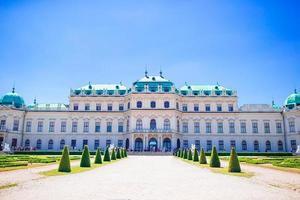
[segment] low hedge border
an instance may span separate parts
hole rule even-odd
[[[12,154],[23,155],[62,155],[62,151],[16,151]],[[70,155],[82,155],[82,151],[70,151]],[[92,151],[94,152],[90,152],[90,155],[95,155],[96,153],[96,151]],[[101,155],[104,155],[104,153],[105,152],[101,151]]]

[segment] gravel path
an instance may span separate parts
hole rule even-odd
[[[174,199],[182,200],[187,199],[191,200],[198,199],[254,199],[300,199],[300,193],[290,190],[280,188],[261,183],[254,178],[245,178],[229,176],[210,172],[208,169],[203,169],[189,164],[170,156],[131,156],[124,160],[89,171],[82,173],[65,176],[50,177],[27,182],[15,187],[8,189],[0,190],[0,194],[1,200],[8,200],[20,199],[24,200],[39,199],[47,200],[60,199],[81,200],[86,199],[91,200],[95,199],[100,200],[163,200]],[[293,176],[299,176],[297,173]],[[282,173],[278,171],[274,173]]]

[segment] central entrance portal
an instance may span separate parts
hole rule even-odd
[[[155,138],[151,138],[149,141],[149,151],[157,151],[158,145],[157,140]]]

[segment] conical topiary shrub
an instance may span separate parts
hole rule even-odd
[[[184,158],[184,148],[183,150],[182,148],[180,157],[183,158]]]
[[[183,159],[187,159],[188,157],[188,152],[186,148],[184,151]]]
[[[94,163],[97,164],[102,164],[102,158],[101,153],[99,148],[97,148],[96,155],[95,154],[95,159]]]
[[[116,157],[117,159],[121,159],[121,155],[120,148],[118,148],[117,151]]]
[[[190,149],[189,148],[188,155],[188,160],[193,160],[192,154],[192,150]]]
[[[107,147],[104,154],[104,161],[109,162],[111,161],[109,149],[109,147]]]
[[[90,157],[89,148],[88,150],[88,145],[85,145],[84,148],[81,159],[80,166],[81,167],[91,167]]]
[[[125,147],[124,152],[124,156],[127,157],[128,156],[127,153],[127,149]]]
[[[124,148],[122,148],[120,149],[121,157],[122,158],[124,158],[125,157],[124,152]]]
[[[211,153],[210,162],[210,167],[219,168],[220,166],[220,162],[217,151],[215,146],[214,146]]]
[[[194,151],[193,160],[194,162],[198,162],[199,161],[199,157],[197,149],[195,147]]]
[[[235,150],[235,148],[232,148],[231,151],[229,162],[228,168],[228,172],[241,172],[240,164],[238,158],[238,156]]]
[[[201,148],[200,159],[200,164],[207,164],[206,156],[203,148]]]
[[[178,152],[177,157],[181,157],[181,149],[178,149]]]
[[[61,159],[60,160],[58,171],[61,172],[71,172],[71,168],[70,163],[69,152],[68,147],[69,146],[65,145],[63,150]]]
[[[116,158],[115,149],[113,147],[111,155],[111,160],[116,160]]]

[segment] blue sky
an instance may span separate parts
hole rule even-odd
[[[191,84],[220,84],[238,91],[240,105],[246,103],[271,103],[273,98],[276,103],[281,105],[286,97],[296,88],[300,91],[300,1],[266,1],[221,1],[140,1],[31,1],[0,1],[0,95],[10,91],[14,82],[17,90],[24,98],[27,104],[32,103],[35,96],[39,102],[61,102],[68,103],[69,89],[85,85],[90,81],[94,83],[117,83],[121,81],[128,86],[143,76],[146,65],[150,74],[158,74],[161,67],[165,77],[173,81],[178,88],[186,83]]]

